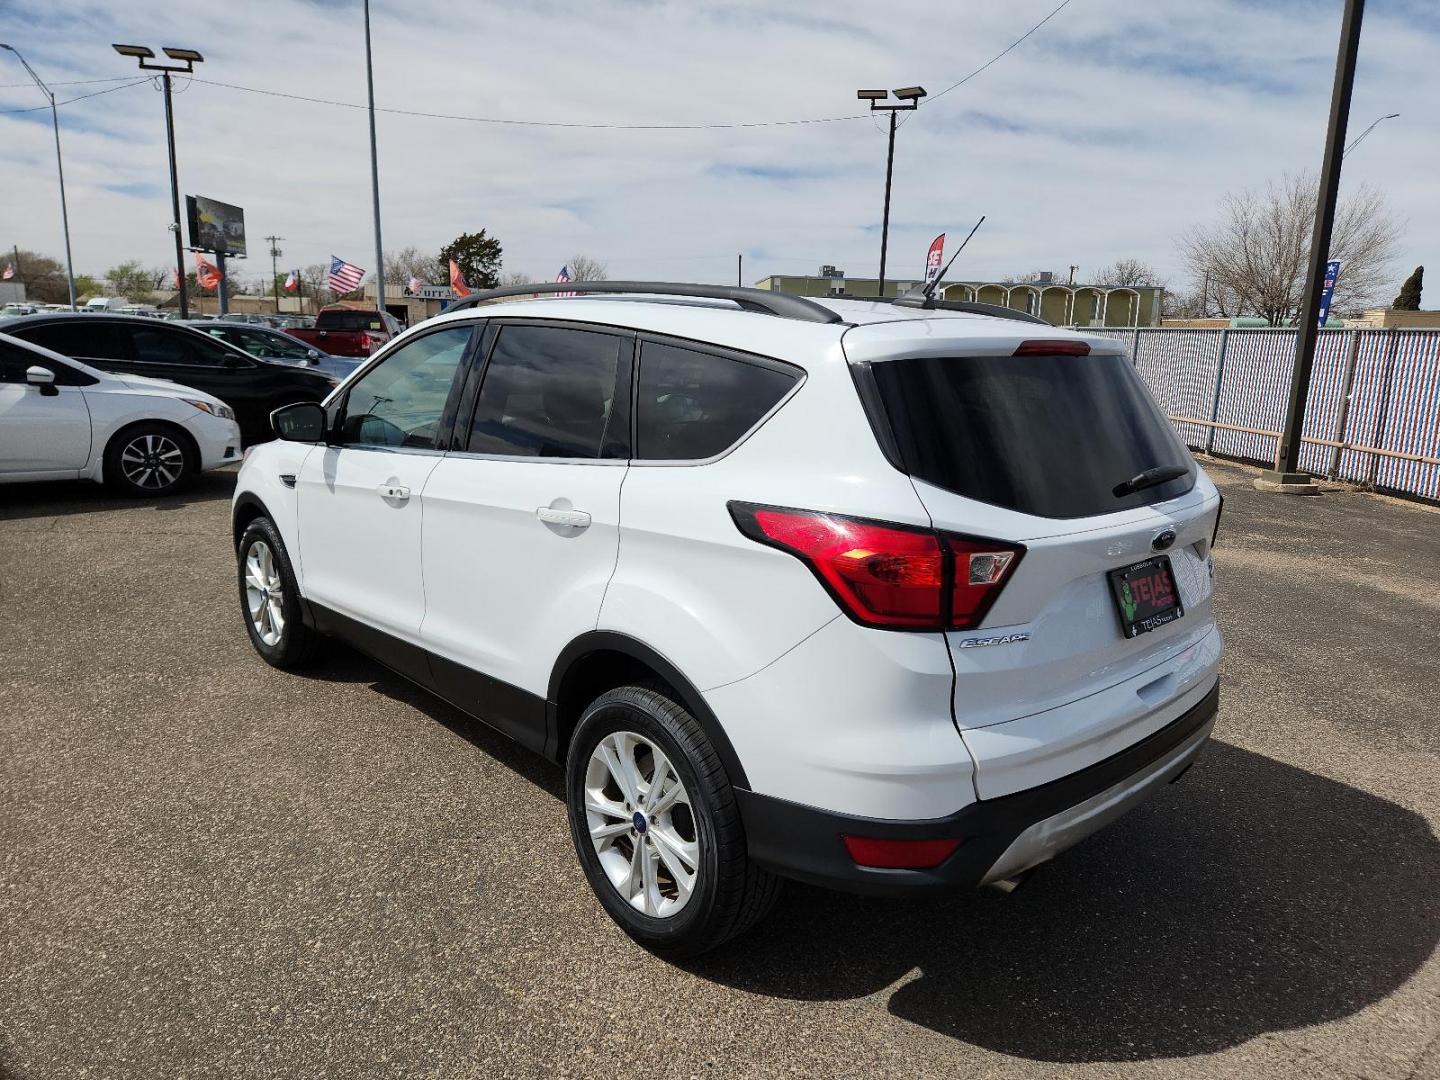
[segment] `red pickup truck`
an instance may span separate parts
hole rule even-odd
[[[401,331],[400,323],[388,313],[372,308],[336,304],[321,308],[313,328],[297,328],[286,331],[324,353],[349,357],[368,357]]]

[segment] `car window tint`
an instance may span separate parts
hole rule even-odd
[[[126,358],[125,345],[118,328],[112,323],[97,320],[90,322],[92,315],[72,320],[16,329],[13,335],[64,355],[86,360],[118,360]]]
[[[304,359],[308,353],[305,347],[288,341],[282,337],[255,330],[239,330],[235,332],[239,346],[253,355],[261,357],[274,357],[298,359]]]
[[[342,443],[353,446],[433,448],[451,386],[471,333],[469,327],[453,327],[413,340],[388,355],[384,361],[361,377],[348,392],[341,436]]]
[[[509,325],[501,329],[487,366],[474,415],[468,447],[471,452],[511,456],[600,458],[613,405],[622,337],[558,327]]]
[[[227,354],[224,349],[201,335],[158,327],[126,327],[132,336],[136,360],[148,363],[194,366],[219,366]]]
[[[768,413],[794,384],[795,378],[786,372],[722,356],[646,341],[642,346],[639,369],[636,457],[655,460],[691,460],[711,457],[729,448]]]
[[[0,342],[0,382],[11,383],[25,383],[25,372],[30,365],[42,363],[42,358],[32,353],[4,342]]]

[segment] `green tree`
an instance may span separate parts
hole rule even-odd
[[[69,298],[68,283],[64,265],[57,260],[33,251],[7,246],[0,254],[0,267],[11,264],[15,266],[15,276],[10,283],[18,282],[25,286],[26,297],[30,302],[49,303],[67,303]],[[80,284],[77,279],[77,296]]]
[[[75,277],[75,285],[77,302],[82,302],[94,297],[103,295],[104,289],[102,282],[91,276],[82,274]],[[53,302],[66,302],[67,296]]]
[[[477,233],[463,234],[441,249],[437,258],[440,266],[444,267],[448,278],[449,261],[455,260],[468,286],[473,289],[489,289],[497,287],[502,260],[502,248],[500,242],[482,229]]]
[[[1405,281],[1392,304],[1394,310],[1420,311],[1424,266],[1417,266],[1414,271]]]
[[[142,299],[155,288],[149,271],[142,267],[138,260],[129,260],[107,270],[104,276],[110,288],[115,296],[133,299]]]

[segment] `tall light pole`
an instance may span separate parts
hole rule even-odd
[[[1287,410],[1277,447],[1274,470],[1264,474],[1257,482],[1273,490],[1309,492],[1316,490],[1309,475],[1298,472],[1306,407],[1317,338],[1322,285],[1328,260],[1349,113],[1365,0],[1345,0],[1326,142],[1323,159],[1304,298],[1300,311],[1296,351]]]
[[[899,89],[892,92],[899,104],[880,104],[889,97],[890,92],[883,90],[857,90],[857,98],[869,101],[872,112],[889,112],[889,130],[884,203],[878,294],[882,299],[885,295],[889,221],[895,140],[898,111],[915,111],[926,92],[923,87],[916,86]]]
[[[68,212],[64,186],[63,165],[55,95],[34,71],[19,52],[12,45],[0,43],[0,49],[4,49],[14,54],[35,83],[49,100],[51,108],[57,159],[57,168],[62,216],[62,225],[64,237],[68,286],[70,306],[72,311],[76,310],[77,300],[68,221]]]
[[[376,264],[377,308],[382,314],[385,310],[385,289],[378,178],[378,163],[374,95],[373,70],[371,50],[370,5],[368,0],[364,0],[365,53],[366,61],[370,146],[372,182],[372,197]]]
[[[1357,137],[1345,148],[1344,154],[1347,155],[1361,142],[1381,123],[1386,120],[1394,118],[1398,118],[1400,114],[1396,113],[1381,116],[1374,121]]]
[[[172,101],[172,73],[193,74],[193,65],[205,59],[198,51],[163,46],[163,51],[167,57],[180,63],[173,65],[148,63],[156,57],[152,50],[144,46],[115,44],[113,48],[119,54],[136,58],[142,70],[161,72],[163,86],[172,199],[172,221],[170,228],[174,234],[179,310],[181,319],[188,318],[188,303],[185,285],[184,247],[183,243],[175,146]]]

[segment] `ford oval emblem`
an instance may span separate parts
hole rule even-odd
[[[1152,540],[1152,546],[1155,551],[1162,552],[1170,548],[1174,543],[1177,537],[1175,532],[1170,529],[1166,529],[1157,533]]]

